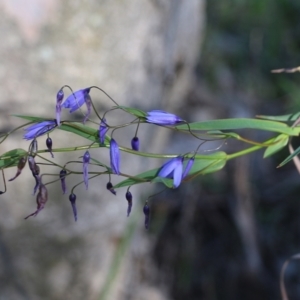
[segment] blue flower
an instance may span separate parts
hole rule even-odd
[[[56,127],[57,125],[56,120],[50,120],[48,121],[43,121],[32,125],[24,129],[26,132],[24,135],[24,139],[29,140],[36,138],[50,131]]]
[[[187,176],[191,169],[194,163],[195,158],[193,157],[191,157],[188,161],[186,165],[184,172],[183,170],[182,179],[183,179]]]
[[[100,144],[104,144],[105,141],[105,137],[108,130],[109,129],[106,123],[106,119],[104,117],[101,121],[99,129],[99,136]]]
[[[86,151],[83,157],[83,175],[84,181],[86,188],[87,190],[88,188],[88,167],[90,160],[90,155],[88,151]]]
[[[90,88],[86,88],[77,91],[69,96],[67,98],[61,106],[64,108],[69,108],[70,110],[69,112],[71,113],[79,109],[86,101],[86,95],[88,95],[90,91]]]
[[[61,109],[61,107],[62,101],[64,97],[64,93],[62,89],[59,91],[58,92],[56,98],[56,117],[57,125],[60,126]]]
[[[154,111],[147,112],[146,121],[149,123],[151,123],[159,125],[174,125],[183,122],[184,120],[177,116],[173,114],[160,110],[152,110]]]
[[[120,167],[119,169],[120,161],[120,153],[118,145],[116,141],[112,138],[110,141],[110,162],[111,168],[113,172],[114,173],[120,175]]]
[[[129,217],[132,207],[132,195],[130,191],[127,191],[125,196],[128,203],[127,213],[127,217]]]
[[[163,165],[158,174],[159,177],[168,178],[173,178],[173,188],[177,188],[180,184],[182,179],[183,165],[183,158],[182,156],[178,156],[178,157],[172,159],[168,161]]]

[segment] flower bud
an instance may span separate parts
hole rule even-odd
[[[36,198],[37,206],[37,210],[33,213],[29,215],[26,217],[24,218],[26,219],[32,216],[36,216],[45,206],[46,203],[48,199],[48,193],[46,187],[41,182],[39,186],[39,191]]]
[[[64,93],[63,90],[59,90],[56,97],[57,103],[61,104],[62,101],[64,97]]]
[[[34,138],[29,147],[29,154],[33,157],[35,157],[37,153],[38,149],[38,144],[36,139]]]
[[[127,213],[127,217],[129,217],[132,207],[132,195],[130,191],[127,191],[125,196],[128,203]]]
[[[137,136],[135,136],[131,141],[131,145],[133,150],[138,151],[139,151],[139,140]]]
[[[19,160],[17,167],[17,172],[15,176],[13,178],[9,179],[9,181],[13,181],[15,179],[20,175],[22,170],[26,164],[26,157],[21,157]]]
[[[66,185],[65,178],[67,173],[65,169],[62,169],[60,172],[61,187],[62,187],[63,194],[67,193],[66,192]]]
[[[144,207],[143,206],[143,211],[145,216],[145,220],[144,225],[145,223],[145,228],[148,229],[149,227],[150,211],[150,209],[147,203],[147,201]]]
[[[69,199],[71,203],[72,208],[75,221],[76,223],[77,219],[77,215],[76,200],[76,195],[72,193],[72,194],[69,195]]]
[[[89,151],[86,151],[83,157],[83,175],[84,181],[86,188],[87,190],[88,188],[88,167],[90,160],[90,156]]]
[[[107,190],[109,190],[112,194],[116,195],[116,192],[113,188],[113,186],[111,182],[108,182],[106,186]]]
[[[46,140],[46,145],[48,149],[48,150],[50,153],[53,159],[54,157],[54,156],[52,152],[52,140],[49,136]]]

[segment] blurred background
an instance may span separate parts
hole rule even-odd
[[[288,154],[286,149],[271,158],[263,160],[261,151],[229,162],[224,169],[216,173],[197,178],[190,182],[151,198],[151,225],[148,231],[144,230],[142,208],[148,196],[160,190],[161,186],[144,186],[132,188],[134,203],[132,215],[126,218],[125,190],[119,190],[116,198],[105,189],[108,177],[91,181],[88,192],[81,186],[76,189],[79,220],[75,224],[67,195],[62,196],[59,185],[49,186],[49,199],[46,207],[37,217],[23,221],[24,217],[35,210],[35,197],[31,195],[34,182],[28,169],[24,169],[21,176],[8,184],[8,192],[1,196],[0,221],[0,299],[119,299],[123,300],[214,299],[280,299],[279,274],[284,261],[300,250],[299,174],[291,162],[279,170],[275,168]],[[258,114],[276,115],[300,111],[298,82],[299,74],[272,74],[270,70],[285,67],[297,67],[300,63],[300,26],[298,21],[300,2],[296,0],[249,1],[243,0],[191,0],[187,1],[149,0],[108,1],[86,0],[77,1],[39,0],[19,1],[0,0],[0,77],[1,111],[0,132],[6,132],[23,123],[10,114],[21,114],[54,117],[55,94],[63,84],[69,84],[74,90],[93,85],[100,86],[122,105],[131,105],[144,110],[161,109],[171,111],[192,122],[221,118],[254,117]],[[191,138],[146,125],[140,130],[141,150],[156,153],[184,153],[195,149],[198,143]],[[122,169],[132,174],[161,165],[162,161],[137,158],[122,154]],[[300,299],[300,263],[294,260],[286,271],[286,284],[290,299]],[[20,147],[26,149],[30,144],[23,140],[21,130],[1,144],[1,153]],[[52,136],[54,147],[85,144],[70,134],[57,132]],[[101,114],[113,104],[100,92],[92,91],[91,96]],[[121,130],[114,135],[120,144],[129,145],[134,133],[134,129],[125,133]],[[265,140],[273,135],[255,131],[244,131],[243,135],[256,140]],[[55,160],[62,164],[84,154],[77,152],[69,155],[55,154]],[[243,144],[230,141],[221,149],[230,153],[244,148]],[[100,149],[91,153],[94,158],[108,162],[108,149]],[[75,176],[67,180],[68,189],[81,180]],[[13,167],[6,172],[6,178],[12,178],[16,171]],[[110,122],[118,122],[119,114],[110,114]],[[83,116],[78,113],[72,118],[81,120]],[[42,137],[39,141],[41,150],[45,142]],[[113,176],[113,183],[119,182],[119,178]],[[71,118],[67,111],[62,118]],[[43,173],[50,170],[41,166]]]

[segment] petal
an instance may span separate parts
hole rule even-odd
[[[182,160],[181,158],[180,162],[179,162],[174,170],[173,175],[173,187],[176,188],[180,185],[182,177],[182,171],[183,169]]]
[[[113,173],[118,174],[119,176],[120,172],[119,168],[120,160],[120,154],[118,145],[114,139],[112,138],[110,142],[110,162]]]
[[[195,158],[193,157],[191,157],[188,161],[186,165],[185,169],[182,175],[182,179],[183,179],[187,176],[191,169],[194,163]]]

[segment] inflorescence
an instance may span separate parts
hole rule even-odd
[[[64,86],[57,92],[54,114],[55,118],[51,119],[29,116],[17,116],[29,121],[29,122],[2,136],[1,143],[13,132],[25,126],[24,139],[30,141],[28,150],[14,149],[0,156],[0,164],[6,191],[4,169],[17,165],[17,171],[14,177],[8,180],[12,181],[19,177],[27,162],[34,179],[33,194],[36,195],[37,209],[24,219],[35,216],[44,208],[48,198],[48,192],[46,186],[60,180],[62,194],[68,193],[75,221],[77,221],[77,214],[75,189],[83,183],[87,191],[90,180],[99,176],[108,176],[107,190],[115,195],[118,188],[127,187],[125,198],[128,204],[127,214],[129,218],[133,205],[133,196],[129,189],[136,184],[161,182],[168,188],[177,189],[183,181],[189,180],[199,175],[216,171],[222,168],[228,159],[236,157],[245,153],[228,155],[224,152],[218,151],[208,154],[198,154],[199,149],[205,142],[215,140],[225,140],[232,137],[256,145],[247,152],[255,151],[260,147],[274,147],[276,140],[270,140],[266,143],[261,144],[245,139],[234,133],[225,133],[220,130],[207,131],[203,134],[199,134],[199,130],[203,130],[203,124],[197,123],[189,123],[174,114],[160,110],[154,110],[147,112],[137,109],[120,105],[104,91],[95,85],[74,92],[69,86]],[[140,151],[141,144],[138,136],[139,128],[141,123],[159,126],[188,134],[199,141],[197,148],[192,151],[183,154],[173,155],[154,154]],[[146,171],[137,175],[133,175],[122,172],[121,162],[121,151],[145,157],[162,158],[167,160],[159,168]],[[88,145],[55,149],[55,139],[53,135],[56,130],[67,131],[82,137],[88,141]],[[101,116],[95,107],[90,94],[93,89],[101,91],[113,102],[113,106]],[[129,126],[135,126],[135,135],[129,139],[130,148],[119,145],[118,141],[113,137],[115,131]],[[69,152],[82,150],[81,160],[75,161],[70,161],[62,165],[55,162],[55,152]],[[132,116],[132,122],[111,126],[108,113],[116,110],[120,110]],[[90,148],[109,148],[110,165],[106,165],[91,155]],[[62,119],[62,109],[68,109],[70,113],[81,111],[84,115],[82,123]],[[150,213],[149,200],[151,196],[146,200],[143,210],[145,218],[145,227],[149,228]],[[68,176],[72,174],[81,174],[81,181],[72,187],[68,186]],[[51,165],[57,167],[57,173],[45,173],[42,165]],[[69,167],[75,164],[82,164],[82,172],[74,171]],[[46,149],[38,149],[39,141],[42,136],[46,136],[44,144]],[[112,180],[115,175],[126,179],[114,185]],[[90,165],[97,166],[101,170],[90,172],[89,170]],[[41,155],[43,153],[50,153],[52,160]],[[69,97],[65,98],[65,89],[71,90]],[[92,112],[97,116],[97,121],[90,119]],[[54,176],[54,180],[47,182],[45,178],[49,177]],[[37,157],[47,162],[42,163],[35,161]],[[84,105],[86,109],[84,114],[82,109]],[[290,130],[297,130],[295,127]]]

